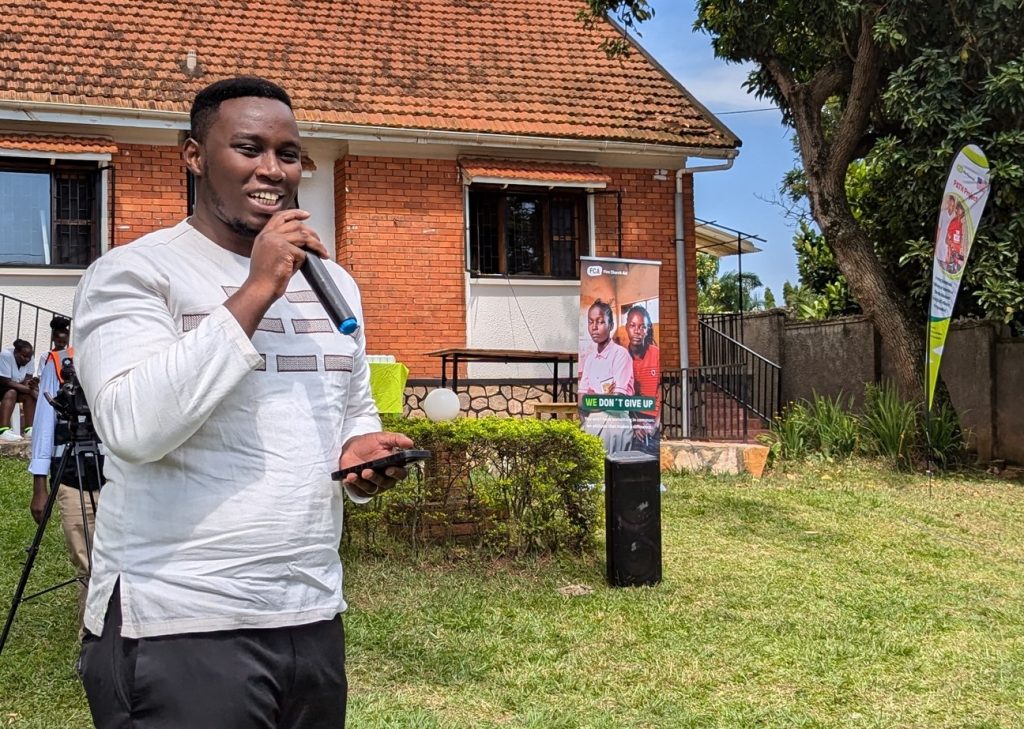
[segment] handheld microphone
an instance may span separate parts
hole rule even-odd
[[[299,267],[303,275],[327,313],[335,327],[343,334],[353,335],[359,327],[357,320],[320,258],[313,252],[307,250],[303,264]]]

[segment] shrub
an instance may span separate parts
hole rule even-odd
[[[929,416],[924,417],[921,430],[925,437],[922,447],[929,462],[937,465],[941,471],[959,467],[965,463],[967,456],[965,434],[962,429],[957,414],[949,404],[944,402]]]
[[[393,489],[374,499],[368,508],[346,508],[346,532],[368,545],[379,544],[385,536],[401,539],[414,548],[426,541],[472,541],[506,555],[592,548],[602,512],[600,491],[592,486],[602,480],[603,450],[600,439],[582,432],[572,421],[500,418],[460,419],[439,422],[388,416],[384,428],[406,433],[419,447],[432,451],[432,459]]]
[[[917,424],[918,408],[916,404],[903,400],[893,383],[884,381],[881,385],[867,384],[865,395],[865,411],[862,421],[864,433],[863,450],[870,455],[877,455],[890,460],[898,468],[908,468],[912,465],[914,449],[917,445]]]
[[[852,398],[848,399],[844,409],[841,396],[837,396],[833,399],[815,393],[808,411],[808,424],[816,450],[825,458],[845,458],[851,456],[857,449],[859,425],[857,417],[850,412],[852,405]]]
[[[763,434],[760,438],[763,443],[769,446],[771,461],[778,460],[789,461],[805,458],[813,450],[812,434],[809,422],[808,408],[804,402],[794,402],[785,407],[779,418],[775,420],[769,433]]]

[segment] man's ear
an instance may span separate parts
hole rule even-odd
[[[185,141],[182,148],[183,159],[190,173],[195,177],[202,177],[202,156],[203,154],[202,145],[192,137],[188,137]]]

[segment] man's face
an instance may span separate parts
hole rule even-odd
[[[598,344],[602,344],[608,340],[610,336],[611,324],[606,318],[605,314],[602,308],[598,307],[591,307],[588,312],[588,331],[593,341]]]
[[[629,339],[630,347],[634,349],[638,349],[642,348],[648,331],[644,315],[639,312],[633,312],[628,316],[626,327]]]
[[[276,212],[293,207],[301,175],[301,151],[298,130],[292,111],[282,101],[257,97],[243,97],[227,100],[220,105],[203,141],[186,150],[186,160],[195,175],[197,167],[201,183],[197,189],[196,215],[208,236],[212,231],[216,242],[231,249],[246,248]]]
[[[23,367],[31,361],[33,354],[33,348],[30,346],[14,350],[14,357],[19,367]]]

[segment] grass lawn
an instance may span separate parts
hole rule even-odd
[[[924,476],[897,476],[857,463],[804,468],[764,479],[671,476],[663,502],[664,583],[654,589],[610,589],[603,584],[604,559],[487,562],[429,557],[416,561],[346,554],[346,574],[350,727],[532,727],[547,729],[586,727],[1024,727],[1024,490],[1021,483],[962,475],[935,480],[931,495]],[[21,607],[9,644],[0,658],[0,727],[88,727],[90,721],[74,672],[74,595],[68,588]],[[27,508],[31,484],[20,461],[0,459],[0,601],[6,611],[33,528]],[[40,587],[57,582],[69,572],[55,519],[32,578]],[[562,596],[559,587],[582,584],[594,588],[588,595]]]

